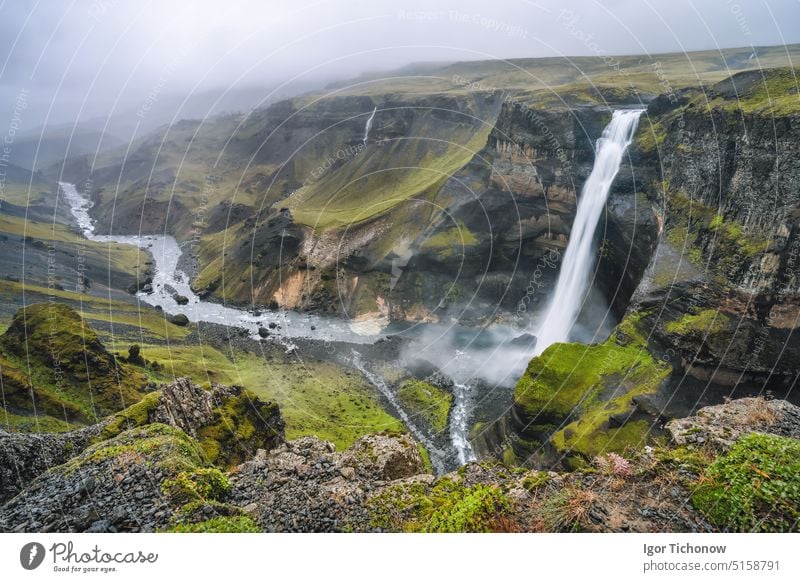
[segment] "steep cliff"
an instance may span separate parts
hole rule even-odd
[[[797,162],[800,99],[786,90],[788,71],[742,72],[711,87],[708,91],[688,90],[662,95],[651,103],[631,152],[632,172],[622,171],[608,213],[614,217],[621,207],[643,206],[654,214],[643,237],[644,249],[618,237],[610,257],[602,256],[599,268],[618,272],[627,243],[630,259],[620,280],[634,289],[626,317],[613,336],[616,341],[599,346],[558,345],[534,360],[516,388],[515,405],[503,431],[485,431],[495,449],[513,451],[519,461],[576,463],[600,451],[620,451],[642,445],[658,434],[661,419],[689,414],[698,407],[727,397],[766,393],[790,395],[800,368],[798,269],[800,198],[800,167]],[[637,360],[625,359],[631,345],[639,347]]]

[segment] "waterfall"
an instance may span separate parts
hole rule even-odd
[[[393,391],[380,376],[372,371],[365,365],[359,352],[352,350],[351,364],[376,388],[377,388],[396,411],[401,420],[416,439],[425,446],[430,456],[431,462],[437,474],[443,474],[445,470],[445,452],[438,448],[428,436],[418,427],[412,421],[408,413],[404,410]]]
[[[582,189],[574,221],[553,297],[544,319],[537,332],[536,355],[541,354],[550,344],[566,341],[581,309],[584,297],[589,288],[591,271],[594,265],[593,241],[597,225],[607,200],[612,183],[619,170],[624,153],[632,141],[642,110],[620,110],[613,113],[612,119],[597,142],[595,162],[590,175]]]
[[[377,110],[376,106],[366,122],[363,140],[363,144],[366,145],[368,140],[369,134],[372,124],[375,115]]]
[[[469,440],[469,427],[470,401],[469,386],[463,384],[455,383],[453,387],[454,401],[450,421],[450,436],[452,444],[457,454],[459,465],[463,465],[470,461],[476,460],[474,452]]]

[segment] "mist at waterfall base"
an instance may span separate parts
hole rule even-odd
[[[553,343],[569,341],[575,323],[584,305],[587,293],[591,287],[591,276],[595,262],[595,235],[600,218],[606,204],[611,187],[619,169],[626,151],[632,140],[643,109],[614,111],[610,122],[597,142],[595,161],[590,175],[582,189],[566,252],[564,256],[555,290],[543,320],[536,330],[537,342],[534,354],[540,354]]]

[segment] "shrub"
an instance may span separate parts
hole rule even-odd
[[[742,437],[727,454],[721,456],[709,466],[692,496],[693,503],[712,523],[721,528],[734,531],[797,531],[800,518],[800,440],[754,433]]]

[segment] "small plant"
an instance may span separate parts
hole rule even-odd
[[[719,527],[733,531],[797,531],[800,518],[800,440],[776,436],[752,433],[741,438],[728,453],[720,457],[709,466],[692,496],[692,502],[710,521]]]
[[[572,486],[563,489],[546,500],[542,508],[542,516],[545,527],[548,531],[579,531],[581,526],[586,520],[591,509],[597,500],[597,495],[593,491],[580,487]]]
[[[606,475],[621,478],[627,478],[633,475],[633,467],[631,462],[616,453],[613,452],[595,457],[594,463],[600,472]]]
[[[227,478],[218,468],[202,468],[191,471],[184,471],[176,475],[174,479],[166,479],[162,485],[162,491],[166,494],[176,503],[185,503],[197,500],[219,500],[226,494],[231,486]]]

